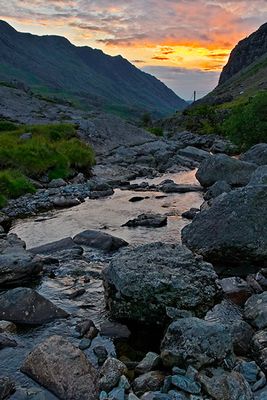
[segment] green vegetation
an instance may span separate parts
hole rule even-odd
[[[237,101],[220,105],[210,105],[202,104],[191,107],[185,110],[183,114],[182,124],[185,129],[201,134],[219,134],[228,138],[239,147],[240,151],[244,151],[258,143],[267,141],[267,91],[262,91],[251,97]]]
[[[4,207],[8,198],[16,198],[26,193],[35,193],[35,188],[31,183],[24,175],[17,171],[11,170],[0,171],[0,207]]]
[[[164,133],[162,128],[160,127],[150,127],[152,128],[147,128],[148,131],[156,136],[161,137],[162,137]]]
[[[215,106],[212,106],[204,104],[200,104],[189,108],[184,111],[183,114],[186,118],[185,119],[185,129],[202,134],[221,134],[221,117],[220,113]]]
[[[245,150],[258,143],[267,141],[267,92],[261,92],[249,99],[245,105],[239,105],[233,108],[231,114],[223,123],[223,132],[227,137],[240,147],[241,150]]]
[[[15,198],[23,194],[34,192],[34,187],[30,182],[29,178],[38,179],[47,174],[50,179],[59,178],[67,178],[73,175],[74,171],[81,171],[88,175],[92,166],[95,162],[94,153],[91,147],[80,141],[76,135],[76,130],[74,126],[69,124],[46,125],[34,126],[18,126],[2,120],[0,123],[0,195],[0,206],[1,208],[8,198]]]

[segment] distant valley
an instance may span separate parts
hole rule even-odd
[[[164,116],[186,107],[187,103],[176,95],[173,91],[156,78],[138,69],[128,61],[120,56],[112,57],[105,54],[100,50],[93,49],[89,47],[76,47],[63,37],[55,36],[36,36],[31,34],[18,32],[4,21],[0,21],[0,81],[9,82],[15,79],[29,86],[32,91],[43,96],[54,97],[68,100],[80,108],[89,109],[99,109],[129,118],[138,117],[144,112],[148,112],[157,117]]]

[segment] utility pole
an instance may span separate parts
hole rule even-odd
[[[197,94],[195,90],[194,92],[194,96],[193,94],[194,100],[193,102],[195,103],[196,101],[196,96]]]

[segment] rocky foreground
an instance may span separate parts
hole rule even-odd
[[[203,188],[205,200],[200,209],[195,209],[185,214],[193,221],[182,230],[182,244],[172,245],[162,242],[133,247],[121,239],[99,231],[86,231],[70,238],[29,250],[25,249],[25,243],[15,235],[6,233],[1,227],[0,244],[0,352],[10,349],[15,354],[23,344],[18,342],[16,333],[22,328],[40,329],[54,322],[65,321],[71,328],[63,334],[53,333],[35,343],[20,364],[20,372],[49,391],[42,389],[33,395],[16,383],[16,376],[7,376],[1,370],[0,385],[0,399],[33,399],[96,400],[212,400],[267,400],[267,216],[267,144],[259,144],[237,159],[224,154],[213,154],[193,146],[176,149],[175,157],[187,157],[200,165],[196,176]],[[39,292],[32,282],[57,276],[73,280],[71,288],[65,295],[65,303],[86,297],[83,304],[84,314],[79,317],[64,309],[64,300],[56,304]],[[96,277],[103,279],[105,294],[105,306],[109,314],[110,323],[102,325],[85,316],[91,306],[86,294],[89,283]],[[138,326],[150,333],[146,354],[129,351],[123,354],[119,349],[131,339],[131,330]],[[183,193],[188,190],[201,190],[197,187],[178,185],[168,179],[155,187],[144,184],[131,185],[128,181],[123,183],[122,187],[138,191],[159,190],[163,193]],[[87,188],[84,197],[110,195],[115,185],[83,182],[71,184],[73,188]],[[139,216],[127,224],[133,229],[137,226],[148,226],[155,230],[167,223],[165,217],[150,214]],[[30,206],[46,196],[52,199],[70,189],[69,185],[54,182],[53,187],[40,189]],[[103,271],[93,268],[91,249],[97,249],[105,260]],[[115,157],[117,166],[123,167],[118,158],[122,149],[110,154],[109,166]],[[110,337],[115,345],[112,350],[105,344],[104,337]],[[27,204],[22,198],[20,203],[12,203],[13,211]],[[3,213],[6,219],[12,211],[12,206]],[[150,169],[154,165],[146,159]],[[141,201],[137,194],[133,201]],[[128,157],[134,157],[131,149]]]

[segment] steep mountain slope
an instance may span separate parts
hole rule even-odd
[[[26,83],[33,90],[42,94],[53,94],[59,97],[63,97],[78,101],[83,106],[97,107],[127,115],[137,115],[146,111],[160,115],[164,115],[186,107],[186,102],[181,99],[161,82],[154,77],[141,71],[121,56],[111,57],[99,50],[95,50],[88,47],[77,47],[73,45],[65,38],[56,36],[45,36],[41,37],[25,33],[19,33],[4,21],[0,21],[0,80],[5,81],[16,79]]]
[[[258,142],[267,140],[266,118],[267,90],[267,24],[264,24],[254,33],[247,38],[241,41],[233,50],[227,64],[223,69],[218,86],[210,93],[190,106],[182,112],[178,112],[171,117],[159,121],[158,125],[166,132],[170,134],[187,129],[202,134],[219,133],[227,136],[238,145],[244,148],[252,145]]]
[[[240,41],[231,52],[228,63],[224,67],[219,80],[219,85],[224,83],[232,77],[243,69],[250,65],[257,60],[267,52],[267,23],[266,23],[248,37]]]

